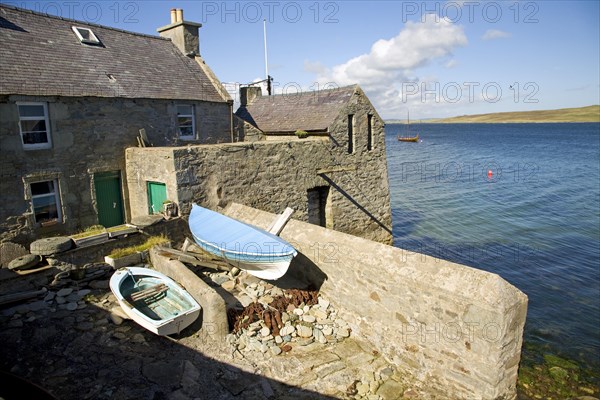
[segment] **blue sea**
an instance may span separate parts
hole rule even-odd
[[[582,362],[595,369],[600,366],[600,124],[595,123],[555,124],[411,124],[409,133],[405,125],[386,124],[386,140],[394,239],[395,246],[496,273],[529,296],[528,316],[525,331],[525,342],[552,353]],[[421,143],[397,142],[396,135],[409,136],[420,134]]]

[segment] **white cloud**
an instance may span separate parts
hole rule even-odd
[[[458,61],[455,59],[451,59],[445,64],[446,68],[453,68],[457,66],[458,65]]]
[[[305,62],[305,70],[314,73],[317,77],[317,81],[322,85],[331,82],[338,86],[344,86],[358,83],[368,96],[382,115],[393,115],[400,112],[404,113],[407,107],[406,102],[407,98],[402,96],[402,90],[406,83],[420,80],[415,76],[415,71],[437,59],[443,59],[450,56],[456,48],[466,46],[468,42],[462,26],[454,24],[449,20],[433,14],[428,14],[423,21],[416,22],[408,21],[398,35],[390,39],[379,39],[372,46],[369,53],[357,56],[344,63],[328,68],[313,62]],[[446,64],[449,68],[457,64],[451,60]]]
[[[512,36],[512,34],[508,32],[503,31],[494,29],[490,29],[486,31],[482,37],[483,40],[492,40],[497,39],[508,38]]]

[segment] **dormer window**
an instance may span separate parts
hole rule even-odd
[[[100,41],[92,31],[92,30],[88,28],[72,26],[72,29],[80,41],[81,43],[95,45],[100,45],[101,43]]]

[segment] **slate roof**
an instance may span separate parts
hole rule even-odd
[[[241,107],[236,111],[236,115],[255,126],[266,133],[286,133],[301,130],[317,132],[326,130],[339,115],[342,108],[347,103],[358,88],[356,85],[346,87],[312,92],[300,92],[296,94],[289,94],[257,97],[251,104]]]
[[[160,37],[134,33],[93,24],[56,17],[0,4],[0,94],[80,96],[192,100],[201,100],[215,102],[226,102],[194,59],[183,55],[171,41]],[[72,30],[73,25],[91,29],[101,42],[102,46],[82,44]]]

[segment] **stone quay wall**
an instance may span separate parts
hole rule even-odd
[[[220,204],[233,201],[274,213],[281,213],[287,206],[295,209],[294,218],[305,221],[309,219],[309,190],[326,187],[328,191],[326,202],[327,226],[333,229],[384,243],[391,243],[391,216],[385,152],[364,152],[359,158],[337,153],[339,148],[332,146],[328,137],[318,138],[209,145],[168,148],[129,148],[126,152],[126,166],[132,217],[146,214],[148,201],[146,187],[148,181],[166,183],[167,198],[178,204],[182,216],[189,214],[192,202],[213,209]]]
[[[205,143],[217,143],[231,141],[229,105],[225,103],[213,103],[194,101],[106,98],[89,97],[23,96],[0,96],[0,239],[26,243],[41,236],[71,233],[79,229],[98,223],[94,185],[94,173],[120,170],[125,218],[129,222],[127,190],[123,173],[125,169],[125,148],[138,146],[136,138],[143,127],[153,146],[166,146]],[[16,102],[46,102],[48,109],[52,147],[44,150],[24,150],[20,137],[18,108]],[[29,182],[58,179],[63,222],[51,227],[39,227],[34,221]],[[195,108],[198,140],[183,142],[177,138],[177,104],[193,104]]]
[[[288,274],[311,280],[320,288],[321,294],[331,301],[355,333],[366,339],[397,365],[400,371],[405,371],[408,379],[436,398],[501,400],[516,398],[516,383],[528,300],[525,294],[495,274],[400,249],[292,219],[286,226],[280,236],[294,245],[301,254],[291,264]],[[223,211],[226,215],[263,228],[267,227],[276,215],[239,204],[230,204]]]

